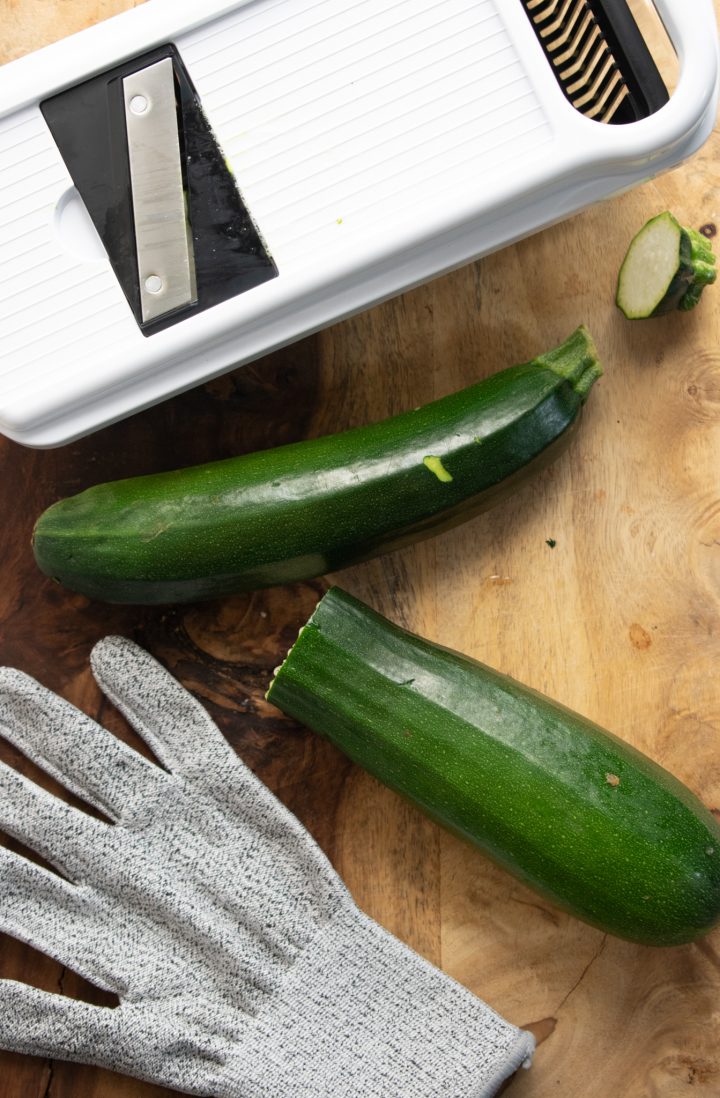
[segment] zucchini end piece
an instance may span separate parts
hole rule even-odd
[[[684,227],[668,210],[648,220],[632,240],[620,269],[616,294],[616,303],[627,319],[643,319],[668,313],[676,309],[687,311],[697,304],[705,286],[714,282],[716,277],[715,258],[710,242],[695,230]]]

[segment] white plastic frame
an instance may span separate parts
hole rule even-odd
[[[555,134],[552,155],[539,158],[496,187],[488,184],[481,199],[470,183],[455,195],[451,209],[439,204],[419,222],[417,208],[393,219],[392,232],[357,239],[328,266],[305,270],[302,277],[281,277],[145,340],[138,335],[131,357],[106,363],[100,380],[96,371],[68,371],[57,385],[32,385],[24,378],[5,385],[0,374],[0,431],[29,446],[59,445],[201,382],[495,249],[677,164],[701,146],[713,127],[717,102],[718,45],[712,0],[693,0],[690,14],[686,0],[654,0],[679,57],[680,78],[669,103],[653,116],[628,126],[607,126],[588,120],[572,108],[558,87],[520,4],[496,0],[496,11],[523,56],[528,77]],[[0,68],[0,118],[38,110],[37,104],[48,96],[228,12],[253,6],[275,8],[292,0],[207,0],[201,7],[193,0],[150,0],[146,4]]]

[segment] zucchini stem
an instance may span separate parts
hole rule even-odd
[[[698,302],[705,287],[715,282],[717,275],[716,262],[712,247],[707,239],[694,229],[684,227],[683,231],[687,236],[690,249],[689,264],[692,270],[692,283],[678,302],[678,309],[685,311],[692,309]]]
[[[584,403],[595,381],[602,376],[603,371],[599,361],[596,345],[585,325],[581,325],[559,346],[533,360],[538,366],[549,369],[567,380]]]

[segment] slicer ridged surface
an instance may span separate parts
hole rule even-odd
[[[74,371],[96,370],[100,379],[106,356],[127,353],[140,339],[110,265],[101,259],[87,262],[72,254],[60,245],[55,230],[56,208],[73,185],[56,146],[38,111],[29,109],[21,115],[0,119],[0,161],[4,181],[0,194],[0,324],[2,339],[0,362],[4,402],[15,392],[34,392],[47,383],[50,388]]]
[[[460,182],[502,168],[551,136],[549,126],[516,50],[498,14],[496,0],[305,0],[293,3],[255,3],[193,34],[180,47],[244,194],[279,266],[307,262],[307,251],[319,237],[338,238],[339,230],[373,232],[426,201],[452,200]]]
[[[501,15],[505,0],[253,0],[175,40],[251,213],[283,277],[301,284],[308,270],[324,273],[332,287],[335,267],[360,248],[371,259],[422,233],[426,222],[471,202],[481,207],[486,183],[497,194],[499,180],[517,180],[522,162],[537,161],[538,149],[553,139],[553,130]],[[0,161],[4,173],[14,173],[13,187],[4,184],[0,201],[0,276],[2,413],[17,422],[39,418],[65,401],[75,404],[157,367],[156,337],[143,338],[107,261],[77,258],[55,232],[56,205],[72,182],[38,110],[0,118]],[[255,289],[237,299],[238,324],[253,306]],[[184,354],[192,347],[192,330],[181,323]]]

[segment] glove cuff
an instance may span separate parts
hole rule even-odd
[[[296,1098],[355,1098],[372,1094],[386,1098],[490,1098],[512,1073],[529,1062],[535,1044],[532,1035],[508,1023],[470,992],[415,953],[353,906],[343,906],[319,930],[255,1020],[257,1060],[244,1065],[246,1086],[248,1065],[254,1085],[246,1089],[255,1098],[292,1094]]]

